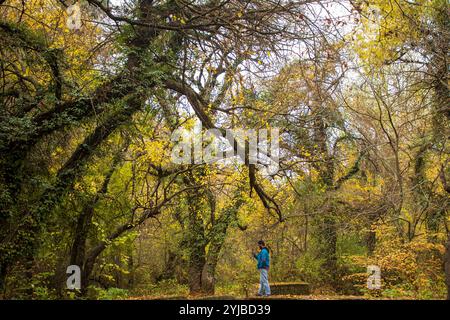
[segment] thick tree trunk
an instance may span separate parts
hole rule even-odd
[[[214,295],[215,291],[215,285],[216,281],[215,276],[215,270],[217,263],[215,263],[207,261],[203,268],[202,272],[201,285],[201,289],[202,293],[209,295]]]
[[[336,285],[337,265],[337,257],[336,253],[337,245],[337,227],[333,217],[329,216],[325,216],[321,221],[321,226],[319,227],[320,241],[320,248],[321,256],[324,260],[322,266],[325,273],[330,283],[334,286]],[[326,214],[329,215],[329,213]]]
[[[75,265],[82,267],[85,258],[86,244],[87,237],[91,222],[94,212],[94,203],[88,205],[88,207],[82,212],[78,218],[75,232],[74,239],[71,251],[70,264]]]
[[[201,210],[202,208],[198,201],[192,198],[190,200],[190,206],[188,230],[188,237],[187,241],[189,262],[188,267],[189,289],[191,294],[197,294],[202,293],[202,274],[204,266],[206,262],[206,243],[204,237],[205,232],[201,215]]]
[[[103,182],[92,201],[86,205],[81,214],[79,215],[75,232],[74,239],[70,255],[70,264],[79,266],[83,275],[84,272],[84,267],[86,251],[86,244],[87,238],[91,225],[95,210],[94,211],[95,206],[107,192],[109,183],[114,172],[117,167],[122,160],[123,153],[128,146],[128,142],[121,151],[119,151],[114,157],[111,167],[106,174]]]
[[[216,206],[214,197],[209,190],[205,190],[200,186],[195,193],[189,195],[187,200],[189,208],[188,224],[186,232],[187,248],[189,255],[189,286],[191,294],[214,294],[215,288],[215,272],[221,249],[225,240],[227,230],[232,220],[236,218],[236,214],[243,202],[239,192],[235,196],[235,200],[228,206],[223,209],[217,219],[215,210]],[[207,210],[207,204],[209,204],[211,229],[206,235],[203,213]],[[184,176],[184,184],[195,187],[196,183],[191,176]],[[208,252],[205,250],[208,246]]]
[[[337,234],[337,228],[334,216],[335,215],[334,208],[332,204],[332,200],[329,196],[326,200],[329,204],[328,208],[323,212],[323,216],[318,220],[320,255],[324,260],[322,267],[326,275],[329,280],[330,284],[335,285],[335,280],[337,260],[336,254]],[[317,104],[316,109],[317,114],[314,123],[314,134],[313,138],[318,147],[318,156],[322,157],[322,162],[316,165],[320,175],[320,179],[327,190],[334,190],[334,163],[332,158],[329,153],[327,145],[327,125],[322,117],[321,113],[322,109]]]
[[[215,278],[216,267],[219,259],[219,255],[225,240],[226,232],[225,228],[225,232],[221,232],[214,234],[215,239],[211,242],[209,246],[207,258],[203,267],[201,279],[201,291],[206,294],[210,295],[214,295],[215,291],[216,277]],[[229,227],[227,223],[226,228]]]
[[[223,236],[223,240],[210,245],[208,252],[207,258],[202,270],[201,279],[201,292],[210,295],[214,295],[215,291],[216,277],[215,277],[217,262],[218,264],[219,255],[223,245],[225,238]]]
[[[213,295],[215,292],[215,286],[216,280],[215,276],[216,268],[221,250],[225,241],[228,228],[232,221],[236,219],[236,215],[243,202],[243,201],[238,192],[235,196],[235,202],[224,208],[219,217],[214,223],[210,232],[208,252],[206,262],[203,268],[202,275],[202,291],[207,294]]]
[[[189,284],[189,290],[190,294],[194,295],[199,294],[203,294],[202,285],[202,275],[203,269],[205,262],[205,255],[200,251],[197,253],[193,251],[193,248],[190,248],[191,252],[189,260],[189,274],[188,278]]]
[[[319,220],[320,226],[319,224],[320,248],[321,256],[324,260],[322,267],[330,284],[335,288],[337,284],[337,237],[337,225],[335,219],[335,214],[336,216],[334,205],[331,204],[324,214],[323,218]],[[329,202],[334,200],[328,199]]]
[[[176,277],[176,267],[179,262],[180,262],[180,258],[178,254],[175,252],[171,250],[169,250],[167,254],[167,258],[165,262],[165,266],[163,271],[158,280],[172,279]]]

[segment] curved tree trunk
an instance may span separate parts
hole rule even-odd
[[[106,174],[103,182],[100,188],[97,192],[92,202],[88,203],[78,218],[72,246],[70,254],[70,264],[79,266],[81,268],[82,278],[82,288],[87,288],[88,282],[85,276],[85,272],[84,268],[86,251],[86,244],[88,233],[90,229],[95,210],[95,206],[107,192],[109,183],[115,170],[122,159],[123,153],[127,146],[126,144],[124,149],[119,151],[114,157],[111,167]]]

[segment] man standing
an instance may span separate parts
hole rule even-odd
[[[258,294],[258,296],[270,296],[270,288],[268,280],[268,274],[270,262],[269,250],[265,245],[264,240],[259,240],[258,244],[260,251],[258,254],[254,253],[254,257],[257,261],[257,267],[260,273],[260,284]]]

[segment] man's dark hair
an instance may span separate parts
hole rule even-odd
[[[265,242],[263,240],[259,240],[258,243],[258,245],[265,246]]]

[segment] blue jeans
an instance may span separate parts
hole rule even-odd
[[[260,284],[258,294],[261,295],[270,295],[270,288],[268,278],[268,270],[266,269],[259,269],[260,273]]]

